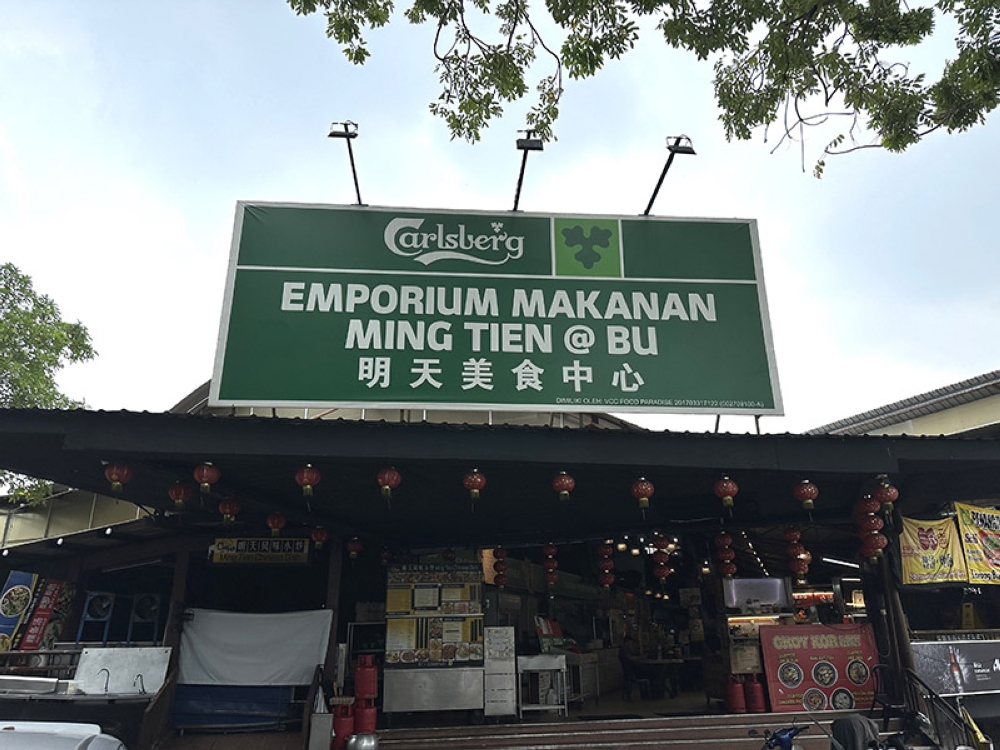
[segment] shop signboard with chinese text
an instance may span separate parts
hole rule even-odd
[[[878,662],[873,632],[869,625],[833,624],[829,625],[776,625],[762,626],[759,631],[772,712],[843,710],[868,707],[872,704],[875,688],[874,667]]]
[[[949,518],[933,521],[918,520],[903,517],[899,540],[903,583],[908,585],[945,583],[968,580],[964,556],[955,523]]]
[[[218,564],[305,564],[309,562],[309,541],[304,539],[260,538],[217,538],[211,550],[211,562]]]
[[[754,220],[685,220],[648,217],[560,216],[240,202],[238,208],[210,402],[211,406],[364,407],[782,414]]]
[[[969,582],[979,584],[1000,583],[1000,512],[985,509],[955,502],[955,507],[962,544],[964,550]]]

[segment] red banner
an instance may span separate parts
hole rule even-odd
[[[20,650],[24,651],[31,650],[38,650],[43,642],[43,638],[63,589],[63,581],[49,580],[42,589],[35,608],[31,616],[20,645]]]
[[[837,624],[833,625],[777,625],[761,626],[759,632],[772,711],[777,712],[866,709],[872,705],[875,685],[873,669],[878,662],[874,637],[870,625]]]

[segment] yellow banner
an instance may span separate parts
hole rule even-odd
[[[955,503],[955,507],[969,574],[968,581],[976,583],[1000,583],[1000,512],[983,509],[978,507]]]
[[[936,521],[915,520],[903,517],[899,540],[904,584],[933,584],[968,580],[966,566],[955,525],[950,518]]]

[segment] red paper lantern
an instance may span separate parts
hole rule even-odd
[[[297,471],[295,475],[295,481],[302,489],[304,496],[312,496],[314,486],[319,484],[321,480],[321,473],[310,464],[308,464]]]
[[[124,486],[132,477],[132,470],[126,465],[122,463],[111,463],[105,469],[104,474],[106,478],[111,484],[111,488],[114,493],[120,493]]]
[[[734,504],[734,498],[739,490],[738,484],[727,476],[724,476],[715,483],[713,489],[714,493],[722,502],[723,507],[728,508],[732,508]]]
[[[392,466],[381,469],[378,473],[377,478],[377,482],[381,489],[383,497],[387,500],[391,499],[392,491],[401,485],[402,477],[399,471]]]
[[[805,561],[800,559],[793,559],[789,561],[789,569],[794,573],[798,575],[804,575],[808,573],[809,567]]]
[[[717,549],[716,557],[719,561],[724,562],[732,562],[735,558],[735,551],[728,547]]]
[[[391,562],[393,558],[393,553],[388,547],[384,547],[380,552],[380,565],[387,566]]]
[[[614,553],[614,549],[613,545],[609,544],[603,544],[598,547],[597,551],[599,557],[605,557],[610,558]]]
[[[731,546],[733,542],[733,538],[729,533],[722,532],[715,537],[715,546],[720,549]]]
[[[450,548],[446,548],[442,553],[442,559],[448,563],[452,563],[456,560],[457,556],[454,550]]]
[[[731,578],[737,573],[737,567],[733,562],[728,562],[719,565],[719,572],[726,578]]]
[[[552,571],[558,569],[558,561],[554,558],[545,558],[542,562],[542,567],[547,571]]]
[[[894,502],[899,498],[899,491],[891,484],[883,480],[876,488],[872,494],[873,499],[877,501],[882,505],[885,505],[888,509],[892,509]]]
[[[608,572],[602,572],[598,577],[599,582],[606,590],[615,582],[615,574]]]
[[[615,569],[615,563],[613,559],[609,558],[603,558],[599,560],[598,566],[601,571],[605,572],[609,572]]]
[[[804,479],[793,488],[793,495],[802,505],[803,509],[811,511],[814,507],[814,500],[818,497],[819,491],[817,486],[808,480]]]
[[[475,468],[464,476],[463,481],[463,485],[469,492],[472,500],[477,500],[480,496],[480,492],[486,485],[486,477]]]
[[[351,560],[357,559],[363,550],[363,544],[358,537],[352,537],[348,542],[346,546]]]
[[[862,544],[862,553],[867,557],[872,560],[882,556],[882,551],[888,544],[888,540],[886,536],[878,532],[865,535]]]
[[[855,508],[856,512],[864,514],[873,514],[879,512],[881,505],[880,501],[871,495],[864,495]]]
[[[872,533],[880,531],[884,525],[883,519],[876,515],[868,515],[861,519],[862,520],[858,523],[859,531],[867,533]]]
[[[659,579],[661,583],[673,572],[667,564],[658,564],[654,566],[653,573],[655,577]]]
[[[194,494],[194,489],[192,485],[180,482],[177,482],[168,489],[168,495],[173,502],[175,509],[179,512],[184,511],[187,503]]]
[[[786,546],[786,555],[790,558],[799,558],[806,553],[806,548],[801,543],[793,542]]]
[[[575,479],[565,471],[561,471],[552,479],[552,489],[557,492],[561,501],[568,501],[570,498],[570,494],[575,488]]]
[[[783,537],[786,542],[798,542],[801,538],[801,530],[794,526],[787,526],[783,531]]]
[[[649,507],[649,501],[655,490],[653,483],[643,477],[634,482],[631,488],[631,493],[639,502],[640,509],[644,510]]]
[[[494,581],[495,585],[502,589],[507,585],[508,581],[507,575],[503,573],[500,573],[495,576]]]
[[[240,511],[240,504],[234,499],[221,500],[218,506],[218,511],[222,514],[224,523],[229,523],[233,521]]]
[[[508,564],[506,560],[496,560],[493,565],[493,568],[496,573],[506,573],[508,569]]]
[[[665,537],[661,536],[656,536],[653,541],[653,546],[658,550],[666,550],[670,544],[670,543]]]
[[[652,556],[654,563],[659,564],[666,564],[669,559],[669,554],[663,550],[657,549]]]
[[[286,518],[280,513],[276,512],[269,515],[266,522],[271,531],[272,536],[279,536],[281,531],[286,525]]]
[[[324,543],[328,541],[329,537],[329,533],[324,527],[315,527],[311,533],[311,538],[315,545],[316,549],[322,549]]]
[[[554,585],[558,580],[558,573],[553,570],[545,573],[545,580],[546,584],[550,585]]]
[[[193,477],[199,483],[201,494],[210,494],[213,485],[220,479],[221,475],[220,470],[209,462],[205,462],[193,471]]]
[[[543,554],[547,557],[553,557],[558,553],[558,549],[555,545],[551,543],[547,543],[542,549]]]

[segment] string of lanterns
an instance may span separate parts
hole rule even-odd
[[[899,497],[898,489],[890,484],[885,474],[877,476],[877,485],[871,494],[863,496],[855,508],[853,517],[861,543],[861,555],[874,565],[883,555],[883,551],[888,545],[889,539],[881,532],[886,522],[878,514],[883,508],[890,513]]]
[[[653,541],[654,550],[652,557],[654,564],[653,571],[654,577],[658,578],[661,588],[662,588],[666,580],[673,572],[669,565],[669,555],[668,548],[672,544],[664,537],[658,534]]]
[[[508,568],[508,564],[506,560],[507,556],[507,550],[498,545],[493,551],[493,556],[494,560],[493,567],[495,573],[494,582],[501,589],[505,588],[508,582],[508,578],[506,572]]]
[[[558,549],[555,545],[550,542],[544,546],[542,550],[544,557],[542,562],[542,566],[545,571],[545,581],[547,585],[552,586],[558,581],[558,563],[556,556]]]
[[[615,564],[612,558],[615,548],[609,539],[597,547],[598,559],[598,569],[599,571],[598,580],[605,590],[609,589],[615,580],[614,572]]]
[[[718,570],[721,575],[728,579],[733,577],[737,571],[737,567],[734,562],[735,556],[735,552],[731,547],[734,538],[729,534],[724,531],[715,536],[716,557],[719,562]]]
[[[801,542],[802,532],[797,526],[787,526],[782,533],[787,545],[785,549],[788,560],[788,566],[790,571],[797,576],[797,584],[805,584],[812,556]]]

